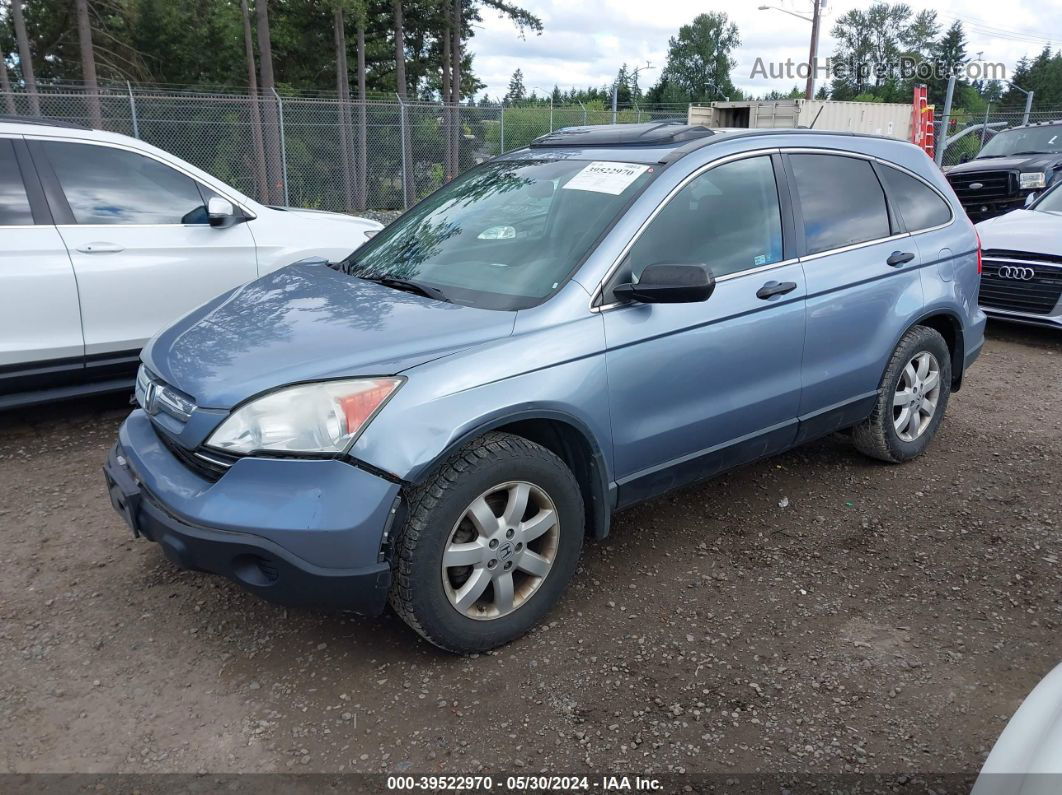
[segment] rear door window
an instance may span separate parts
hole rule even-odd
[[[898,208],[908,231],[913,232],[948,223],[952,216],[950,207],[942,197],[921,181],[897,169],[882,165],[879,169],[894,207]]]
[[[0,226],[32,225],[34,223],[30,206],[23,180],[14,152],[14,148],[10,139],[0,139]]]
[[[795,154],[789,156],[799,198],[804,227],[807,254],[813,254],[890,236],[890,222],[884,192],[870,162],[862,159],[837,155]]]
[[[203,198],[195,181],[182,173],[149,157],[117,148],[80,143],[46,142],[44,148],[78,224],[107,225],[146,225],[207,224],[208,217]]]

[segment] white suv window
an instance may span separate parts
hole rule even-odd
[[[0,139],[0,226],[32,225],[34,221],[19,167],[15,157],[13,146],[9,139]]]
[[[204,200],[195,180],[149,157],[113,147],[77,143],[45,142],[44,148],[76,221],[80,224],[132,225],[155,224],[205,224],[209,221]]]

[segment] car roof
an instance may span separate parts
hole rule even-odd
[[[734,140],[781,136],[820,139],[824,136],[867,141],[878,141],[911,146],[906,142],[893,137],[845,131],[815,130],[808,128],[707,128],[674,120],[641,124],[621,124],[563,128],[535,139],[529,146],[500,156],[501,161],[545,157],[561,157],[573,159],[587,159],[618,160],[637,163],[670,163],[692,152]]]
[[[222,195],[246,207],[255,207],[258,203],[235,188],[172,153],[152,145],[142,140],[125,135],[91,128],[76,123],[38,117],[16,117],[0,115],[0,136],[25,136],[31,139],[55,139],[113,145],[151,155],[173,166],[179,164],[180,168]]]
[[[1058,119],[1054,120],[1049,120],[1029,123],[1006,129],[999,132],[1003,132],[1016,129],[1024,129],[1048,126],[1057,126],[1062,125],[1062,119]]]
[[[0,114],[0,123],[7,124],[17,124],[38,126],[80,129],[90,129],[89,127],[73,121],[52,119],[42,117]]]
[[[142,142],[125,135],[94,129],[76,122],[38,117],[6,116],[0,114],[0,134],[17,135],[55,136],[57,137],[141,146]]]

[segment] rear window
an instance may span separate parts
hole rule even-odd
[[[949,206],[941,196],[919,180],[903,172],[888,166],[880,166],[880,171],[895,208],[898,208],[908,231],[912,232],[948,223],[952,216]]]
[[[15,157],[13,145],[9,139],[0,139],[0,226],[30,225],[34,223],[30,206],[19,167]]]
[[[890,236],[890,224],[884,192],[869,161],[838,155],[796,154],[790,156],[803,218],[807,254],[813,254]]]

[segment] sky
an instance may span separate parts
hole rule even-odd
[[[621,64],[644,66],[647,62],[654,68],[641,71],[639,82],[643,90],[656,82],[666,61],[668,39],[699,13],[722,10],[737,24],[742,43],[735,54],[738,64],[732,72],[732,82],[744,92],[758,95],[773,89],[787,91],[802,80],[771,80],[750,75],[758,56],[765,61],[808,61],[811,24],[779,10],[758,11],[758,6],[768,4],[808,15],[813,0],[659,0],[650,4],[642,0],[517,0],[518,4],[541,17],[544,29],[540,36],[528,31],[523,40],[512,23],[487,7],[481,11],[483,18],[470,43],[475,74],[487,85],[485,93],[496,99],[504,95],[514,69],[521,68],[528,93],[548,94],[556,83],[563,90],[611,84]],[[1048,42],[1056,49],[1062,45],[1062,0],[1007,0],[992,2],[965,0],[906,0],[915,11],[934,7],[943,28],[961,18],[967,35],[967,54],[972,57],[982,51],[984,61],[1004,63],[1008,74],[1021,55],[1037,55]],[[819,58],[832,54],[835,44],[829,33],[835,19],[852,8],[869,6],[869,0],[828,0],[820,35]]]

